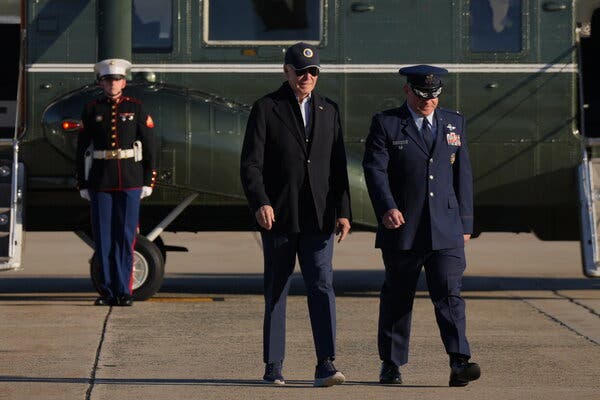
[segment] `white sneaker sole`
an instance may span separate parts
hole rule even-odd
[[[273,381],[265,380],[263,380],[263,383],[267,384],[272,385],[280,386],[285,385],[285,382],[286,381],[277,379]]]
[[[345,382],[345,376],[339,371],[335,373],[335,374],[325,378],[316,378],[314,382],[314,387],[330,387],[335,385],[339,385]]]

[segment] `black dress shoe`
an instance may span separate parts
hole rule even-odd
[[[399,367],[392,363],[384,361],[382,364],[380,374],[379,382],[383,384],[402,384],[401,374],[399,370]]]
[[[479,365],[477,363],[469,362],[465,359],[459,359],[461,360],[452,361],[451,366],[451,371],[449,383],[449,387],[464,387],[471,381],[477,380],[480,376],[481,373]]]
[[[131,296],[123,296],[118,298],[117,303],[118,306],[132,306],[133,304],[133,300]]]
[[[95,300],[94,305],[97,306],[111,306],[115,304],[115,303],[114,299],[106,297],[99,297]]]

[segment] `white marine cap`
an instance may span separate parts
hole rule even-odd
[[[127,71],[132,65],[129,61],[122,59],[106,59],[101,61],[100,61],[94,65],[94,69],[99,79],[108,78],[108,77],[117,78],[117,77],[122,78],[126,77]]]

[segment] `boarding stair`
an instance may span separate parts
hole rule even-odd
[[[0,141],[0,271],[5,270],[16,270],[21,269],[21,264],[23,240],[23,202],[25,179],[25,172],[24,165],[18,162],[18,142],[13,139],[6,139],[2,138]]]
[[[581,236],[582,261],[584,274],[589,277],[600,277],[600,169],[600,158],[589,158],[585,157],[578,169],[578,175],[580,206]]]
[[[21,103],[23,79],[24,53],[19,50],[23,47],[24,35],[21,35],[21,40],[7,46],[6,60],[6,70],[0,79],[0,271],[11,270],[18,270],[22,268],[24,202],[25,190],[25,169],[24,164],[19,162],[19,140],[23,135],[25,131],[22,126],[22,107],[18,107]],[[19,25],[0,25],[0,32],[11,37],[19,37]],[[17,63],[12,65],[11,60]]]
[[[577,170],[577,177],[580,207],[580,217],[582,261],[584,274],[588,277],[600,278],[600,99],[597,94],[600,87],[600,79],[597,72],[600,65],[596,53],[600,47],[599,36],[591,34],[598,31],[600,26],[589,26],[590,30],[580,29],[576,30],[578,46],[577,59],[579,67],[578,72],[579,98],[579,135],[581,147],[581,161]],[[592,25],[597,25],[597,21],[592,20]]]

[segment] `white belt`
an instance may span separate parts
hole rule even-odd
[[[93,150],[93,159],[125,159],[134,157],[134,149],[117,149],[113,150]]]

